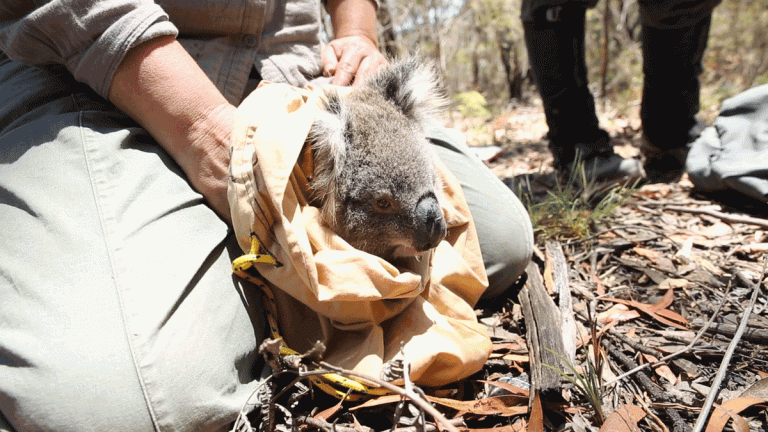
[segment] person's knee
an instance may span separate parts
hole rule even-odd
[[[478,233],[480,240],[480,245],[489,282],[489,286],[482,298],[486,299],[498,297],[502,295],[517,282],[524,272],[531,258],[533,251],[533,232],[530,219],[523,205],[510,191],[509,194],[513,196],[502,209],[496,208],[494,212],[501,212],[499,219],[503,220],[503,223],[487,223],[479,222]]]

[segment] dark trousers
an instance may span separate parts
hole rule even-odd
[[[610,147],[607,133],[599,127],[593,97],[589,90],[584,52],[585,13],[587,8],[595,4],[593,0],[523,0],[522,15],[525,37],[532,73],[542,100],[549,129],[550,144],[556,160],[566,164],[573,159],[573,149],[576,145],[585,150],[604,151]],[[689,130],[696,124],[695,115],[699,109],[699,76],[702,70],[701,63],[708,36],[712,10],[720,0],[670,1],[639,1],[642,27],[644,85],[641,117],[646,138],[659,149],[671,149],[687,145]]]

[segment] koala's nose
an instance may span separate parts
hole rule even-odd
[[[446,223],[439,205],[435,197],[429,196],[422,199],[418,204],[416,210],[417,222],[419,226],[416,236],[416,248],[420,251],[424,251],[435,247],[439,242],[443,240],[446,234]]]

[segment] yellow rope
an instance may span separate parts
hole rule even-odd
[[[261,250],[261,244],[256,236],[252,234],[251,247],[249,253],[237,258],[233,262],[232,270],[234,274],[257,285],[263,292],[263,301],[272,338],[278,340],[282,340],[276,318],[276,303],[270,288],[254,266],[257,263],[276,265],[277,263],[273,256]],[[359,381],[334,373],[309,376],[310,382],[326,393],[339,399],[358,400],[370,396],[390,394],[386,389],[374,388],[369,387]],[[282,341],[280,351],[280,356],[297,355],[301,354],[287,347]]]

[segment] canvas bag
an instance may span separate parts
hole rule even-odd
[[[323,360],[336,366],[379,378],[385,363],[404,357],[410,367],[410,379],[419,385],[438,386],[466,377],[479,370],[488,358],[492,345],[484,327],[478,323],[473,307],[487,286],[487,279],[473,222],[459,183],[440,162],[436,166],[445,186],[440,200],[448,228],[447,238],[421,260],[412,259],[399,268],[377,257],[353,248],[323,224],[308,185],[312,172],[311,148],[305,141],[324,94],[320,88],[299,89],[285,84],[263,83],[238,107],[232,140],[228,197],[236,235],[243,252],[249,253],[253,235],[279,265],[255,264],[255,268],[271,288],[279,333],[290,348],[302,353],[319,340],[327,346]],[[342,96],[352,90],[337,88]]]
[[[768,84],[755,87],[723,101],[721,107],[721,111],[713,126],[707,127],[692,145],[686,161],[686,168],[693,184],[702,192],[729,191],[737,191],[747,196],[763,202],[768,202]]]

